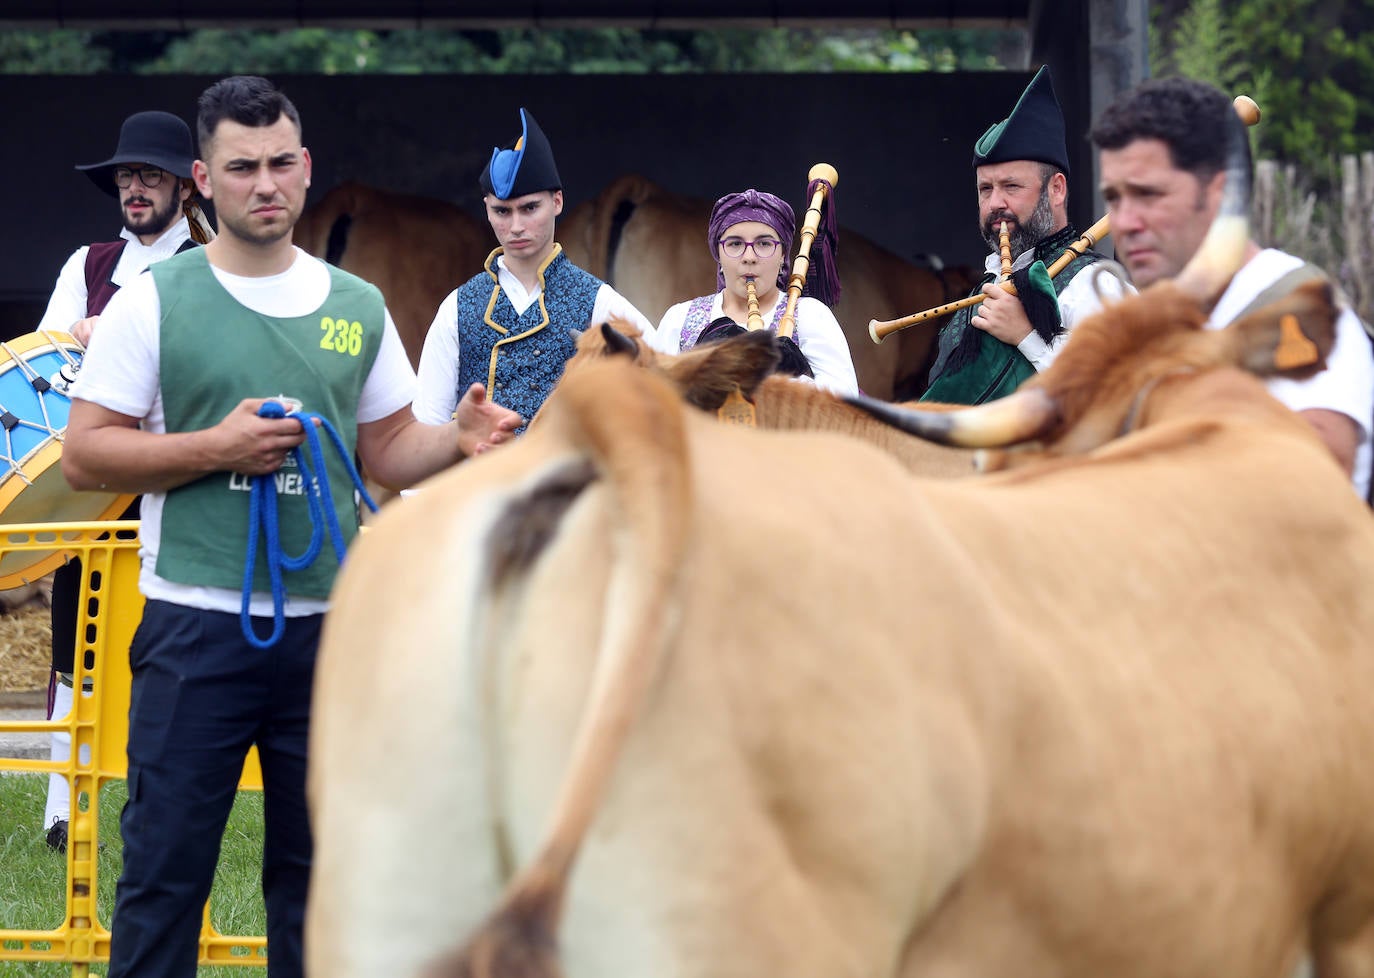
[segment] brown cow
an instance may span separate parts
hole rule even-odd
[[[1207,333],[1195,295],[1216,296],[1214,277],[1185,274],[1084,322],[1031,392],[943,420],[944,434],[968,441],[992,419],[1002,442],[1033,437],[1060,456],[958,483],[913,478],[885,455],[851,438],[723,427],[690,411],[656,373],[612,359],[571,372],[525,440],[440,476],[363,538],[342,573],[320,652],[311,743],[310,792],[316,843],[306,945],[310,975],[652,975],[667,978],[1022,975],[1031,978],[1280,978],[1310,943],[1322,978],[1360,975],[1352,946],[1374,920],[1374,712],[1374,605],[1362,593],[1374,572],[1374,523],[1312,431],[1244,371],[1315,370],[1332,342],[1334,310],[1328,287],[1308,285],[1286,306]],[[458,959],[443,956],[458,934],[473,935]]]
[[[320,201],[305,210],[295,227],[294,242],[302,249],[379,286],[413,366],[417,368],[426,333],[442,300],[454,289],[478,272],[495,243],[489,228],[458,207],[441,200],[398,194],[348,181],[331,189]]]
[[[641,176],[632,174],[617,178],[596,197],[573,208],[560,224],[559,239],[572,261],[613,286],[655,324],[672,304],[716,291],[716,272],[705,242],[711,207],[708,201],[672,193]],[[868,335],[870,319],[889,319],[930,308],[967,294],[975,278],[969,268],[950,268],[939,274],[906,261],[854,232],[842,228],[838,247],[839,273],[844,292],[834,311],[846,335],[861,389],[871,396],[887,400],[902,392],[913,398],[924,389],[939,321],[901,332],[876,346]]]

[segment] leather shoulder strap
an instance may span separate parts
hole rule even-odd
[[[1262,291],[1233,318],[1237,320],[1287,295],[1301,285],[1309,281],[1326,277],[1324,271],[1306,261],[1282,276]]]

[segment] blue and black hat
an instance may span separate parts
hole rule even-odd
[[[522,106],[520,110],[522,134],[504,149],[494,148],[489,164],[480,173],[479,182],[482,191],[503,200],[507,200],[542,191],[563,189],[549,142],[533,117]]]
[[[1018,160],[1031,160],[1053,165],[1067,174],[1069,170],[1064,117],[1054,93],[1049,67],[1041,67],[1023,93],[1009,116],[987,129],[975,144],[973,166],[979,166]]]

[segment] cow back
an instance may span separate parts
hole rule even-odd
[[[620,176],[594,198],[577,205],[560,224],[559,238],[571,260],[613,286],[655,325],[671,305],[716,291],[716,267],[705,244],[710,203],[670,192],[637,173]]]
[[[335,187],[302,214],[294,233],[295,243],[303,249],[377,285],[384,296],[412,366],[417,366],[427,330],[443,298],[479,270],[492,244],[488,229],[463,209],[442,200],[406,195],[348,182]]]
[[[852,231],[840,230],[839,263],[843,293],[834,311],[848,339],[861,388],[869,395],[886,399],[913,398],[923,391],[935,351],[935,338],[943,318],[899,333],[880,344],[873,344],[868,327],[869,321],[893,319],[942,304],[965,294],[973,278],[966,268],[956,268],[944,275],[909,262]]]

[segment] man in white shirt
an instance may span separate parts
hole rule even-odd
[[[1101,189],[1107,206],[1117,253],[1138,288],[1177,275],[1201,244],[1219,206],[1225,181],[1225,127],[1233,123],[1234,108],[1226,95],[1210,85],[1183,78],[1150,80],[1123,94],[1103,111],[1091,134],[1100,152]],[[1306,380],[1270,379],[1269,392],[1308,421],[1364,498],[1369,498],[1372,430],[1374,426],[1374,355],[1361,321],[1347,305],[1337,319],[1337,338],[1325,370]],[[1247,244],[1246,261],[1212,311],[1207,327],[1221,329],[1254,306],[1277,300],[1298,284],[1298,277],[1316,272],[1299,258],[1275,249],[1263,249],[1253,240]]]
[[[77,249],[64,264],[38,329],[69,332],[85,346],[100,313],[118,288],[127,285],[151,264],[213,236],[199,211],[191,170],[194,153],[189,127],[181,118],[166,112],[145,110],[124,120],[117,149],[109,160],[77,167],[99,188],[119,201],[123,227],[117,240],[92,244]],[[188,221],[188,215],[198,218],[195,227]]]
[[[570,262],[555,239],[555,221],[563,208],[562,184],[549,142],[532,116],[521,108],[522,133],[507,149],[495,149],[479,177],[488,219],[499,245],[487,258],[483,270],[444,299],[427,334],[418,371],[419,391],[414,407],[418,420],[435,425],[449,420],[464,391],[475,384],[483,384],[494,402],[518,413],[527,421],[532,418],[561,376],[565,363],[575,354],[572,330],[580,331],[614,317],[633,322],[646,337],[653,335],[653,324],[612,288]]]
[[[105,306],[119,289],[130,284],[151,264],[213,237],[200,212],[191,173],[194,151],[189,127],[180,117],[163,111],[143,111],[127,117],[121,127],[117,148],[109,160],[79,166],[99,189],[118,200],[123,226],[118,239],[81,246],[64,264],[38,329],[45,332],[67,331],[85,346]],[[49,690],[49,718],[66,716],[72,704],[76,620],[82,572],[80,559],[73,559],[54,573],[51,604],[53,669]],[[71,788],[63,775],[52,774],[43,819],[48,846],[60,852],[66,850]],[[70,755],[70,736],[66,732],[52,734],[51,760],[66,761]],[[137,518],[137,501],[122,517]]]

